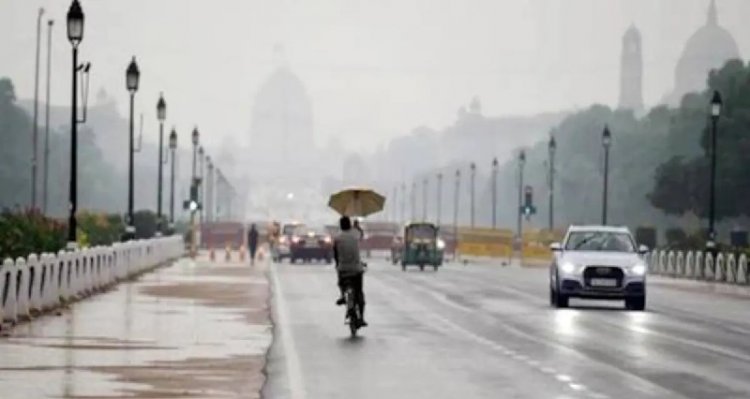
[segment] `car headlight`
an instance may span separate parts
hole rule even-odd
[[[560,269],[563,273],[568,274],[570,274],[574,272],[575,270],[575,265],[572,263],[568,262],[564,262],[560,267]]]
[[[637,264],[631,268],[631,273],[634,275],[638,276],[642,276],[646,274],[647,269],[645,265],[640,263],[638,264]]]
[[[436,243],[437,249],[442,250],[445,248],[445,243],[442,239],[438,239]]]

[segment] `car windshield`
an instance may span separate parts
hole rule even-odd
[[[631,237],[629,234],[620,232],[598,231],[581,231],[570,233],[565,246],[565,250],[572,251],[599,251],[622,252],[635,252],[635,246]]]
[[[306,231],[307,227],[303,225],[285,225],[283,229],[283,235],[300,235],[306,233]]]
[[[427,225],[414,225],[410,227],[410,228],[407,234],[408,237],[412,239],[431,239],[435,238],[435,230],[433,226]]]

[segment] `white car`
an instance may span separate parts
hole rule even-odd
[[[571,226],[565,236],[563,243],[555,243],[550,246],[555,256],[550,269],[550,302],[552,306],[560,308],[568,307],[569,298],[607,299],[624,300],[627,309],[636,310],[644,310],[646,301],[646,279],[647,267],[642,256],[649,251],[645,246],[637,248],[632,235],[628,229],[623,227],[593,226]]]

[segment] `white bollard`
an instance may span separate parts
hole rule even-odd
[[[29,312],[29,270],[25,258],[18,258],[16,261],[16,280],[17,284],[16,289],[12,294],[16,295],[16,319],[28,319],[30,315]]]
[[[731,253],[733,254],[729,254],[728,259],[726,265],[726,282],[731,283],[737,283],[737,263],[735,254]]]
[[[704,275],[705,268],[704,267],[705,262],[704,261],[705,256],[704,252],[700,251],[698,251],[697,253],[696,251],[695,262],[695,270],[694,277],[697,279],[702,279]]]
[[[28,274],[28,306],[30,315],[42,311],[42,280],[44,272],[44,266],[41,262],[40,257],[35,254],[30,254],[27,259]]]
[[[685,255],[682,251],[678,251],[676,255],[675,264],[676,264],[676,268],[675,275],[678,277],[685,277]]]
[[[0,304],[2,308],[2,321],[13,322],[17,322],[16,315],[15,285],[16,266],[12,259],[5,259],[0,270]]]
[[[42,261],[45,266],[43,278],[42,303],[42,309],[47,310],[51,309],[59,305],[59,292],[58,279],[60,266],[59,265],[60,262],[58,258],[51,254],[42,254]]]
[[[662,274],[666,274],[667,270],[667,263],[668,255],[666,251],[662,251],[660,254],[659,261],[659,273]]]
[[[723,253],[719,253],[716,259],[715,266],[714,281],[724,281],[726,277],[725,268],[725,256]]]
[[[737,282],[741,284],[748,284],[748,260],[746,255],[742,254],[739,259],[738,271],[737,276]]]
[[[715,275],[715,264],[714,259],[712,254],[706,252],[705,257],[705,264],[703,276],[705,280],[713,280]]]
[[[676,255],[674,251],[669,251],[667,257],[667,274],[671,276],[675,276],[676,274]]]
[[[686,256],[685,263],[685,277],[690,278],[694,277],[695,263],[695,255],[693,251],[689,251]]]

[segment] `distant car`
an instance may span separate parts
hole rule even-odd
[[[555,254],[549,273],[550,291],[550,304],[555,307],[562,308],[568,307],[569,298],[603,299],[624,300],[626,308],[633,310],[644,310],[646,301],[646,281],[647,267],[642,257],[649,249],[644,246],[637,248],[632,235],[628,229],[623,227],[593,226],[571,226],[567,232],[562,244],[554,243],[551,248]]]
[[[298,259],[307,262],[313,260],[323,261],[329,264],[333,261],[333,239],[324,229],[313,229],[301,226],[296,228],[292,236],[289,247],[290,249],[290,262],[295,263]]]
[[[290,258],[291,254],[290,249],[293,237],[298,230],[306,228],[304,224],[297,222],[293,222],[282,225],[280,233],[276,239],[274,255],[274,261],[279,262],[286,258]]]

